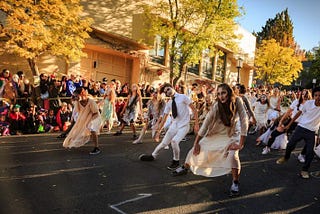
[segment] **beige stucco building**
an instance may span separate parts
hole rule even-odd
[[[79,63],[73,63],[69,64],[64,61],[51,56],[42,56],[37,63],[40,73],[43,72],[59,76],[72,73],[77,74],[89,79],[100,81],[105,77],[109,79],[118,79],[122,82],[136,83],[147,82],[155,85],[169,80],[168,60],[163,49],[159,49],[158,37],[152,38],[148,36],[144,29],[146,25],[140,6],[142,4],[155,2],[156,1],[138,0],[109,0],[105,1],[95,0],[80,0],[83,7],[84,15],[93,18],[94,22],[92,26],[93,30],[91,34],[91,38],[87,40],[84,50],[88,57],[83,57]],[[199,65],[188,68],[188,72],[181,77],[188,83],[198,80],[204,80],[209,83],[217,83],[221,82],[234,83],[237,79],[239,70],[239,81],[247,86],[251,85],[255,46],[255,37],[244,29],[239,26],[235,34],[242,35],[238,42],[241,52],[235,53],[220,46],[219,48],[224,54],[213,58],[204,58]],[[21,70],[25,71],[27,76],[31,76],[31,72],[29,68],[26,60],[13,55],[3,53],[0,57],[0,69],[7,68],[14,72]],[[238,58],[241,58],[243,62],[241,69],[237,69]]]

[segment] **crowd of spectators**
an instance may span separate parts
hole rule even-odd
[[[118,118],[120,118],[120,114],[130,90],[130,85],[127,83],[122,84],[118,79],[108,80],[104,78],[100,81],[87,80],[77,75],[63,76],[58,79],[54,75],[40,74],[39,79],[39,84],[33,85],[30,80],[26,78],[23,71],[19,71],[15,74],[4,68],[0,74],[0,95],[1,99],[0,104],[0,135],[28,134],[63,131],[67,129],[71,121],[72,107],[71,98],[74,91],[79,87],[84,87],[91,96],[101,100],[103,97],[108,87],[114,87],[115,92],[117,97],[115,107]],[[199,111],[199,116],[204,119],[205,115],[215,98],[215,86],[210,84],[202,84],[194,83],[190,85],[186,85],[182,80],[175,86],[176,92],[188,95],[196,106]],[[262,93],[268,95],[272,88],[261,86],[247,89],[246,94],[252,105]],[[160,86],[153,86],[147,83],[139,84],[142,98],[143,108],[146,108],[148,100],[151,96],[151,92]],[[291,91],[280,91],[281,102],[281,106],[285,107],[290,105],[291,101],[295,99],[295,92]]]

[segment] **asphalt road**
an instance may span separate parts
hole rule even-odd
[[[142,213],[307,213],[319,213],[320,207],[320,179],[312,178],[305,180],[298,176],[301,166],[296,157],[301,148],[301,142],[289,162],[284,165],[276,165],[274,161],[282,155],[284,151],[275,151],[265,156],[261,155],[262,147],[255,147],[254,136],[249,136],[245,147],[240,153],[242,165],[241,184],[241,196],[233,199],[228,196],[231,183],[231,175],[214,178],[208,178],[194,175],[190,173],[184,176],[172,177],[166,167],[172,159],[172,150],[164,150],[155,162],[140,162],[137,157],[142,153],[150,153],[157,144],[152,142],[148,134],[143,144],[131,145],[131,134],[127,134],[117,137],[111,135],[103,134],[99,137],[102,153],[94,157],[87,154],[93,149],[90,143],[83,147],[69,150],[62,147],[62,140],[56,138],[55,134],[49,135],[39,135],[0,137],[0,213],[4,214],[19,213]],[[193,142],[194,136],[188,136],[189,140],[181,143],[181,155],[184,159]],[[320,170],[320,161],[316,159],[312,164],[310,171]]]

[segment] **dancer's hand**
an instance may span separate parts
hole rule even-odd
[[[194,145],[194,148],[193,153],[195,156],[199,155],[201,148],[200,143],[199,145],[198,143]]]
[[[244,147],[240,145],[235,143],[231,143],[228,147],[227,151],[228,150],[240,150]]]
[[[154,138],[154,139],[157,143],[160,142],[160,133],[162,133],[158,130],[157,129],[155,137]]]

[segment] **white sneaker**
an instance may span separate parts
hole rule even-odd
[[[143,142],[141,140],[137,139],[135,141],[134,140],[132,144],[141,144]]]
[[[299,154],[298,157],[299,162],[301,163],[305,163],[305,155]]]
[[[265,155],[269,153],[270,153],[270,148],[266,147],[265,147],[262,152],[263,155]]]
[[[239,191],[239,184],[232,183],[232,185],[230,189],[230,197],[239,196],[240,192]]]

